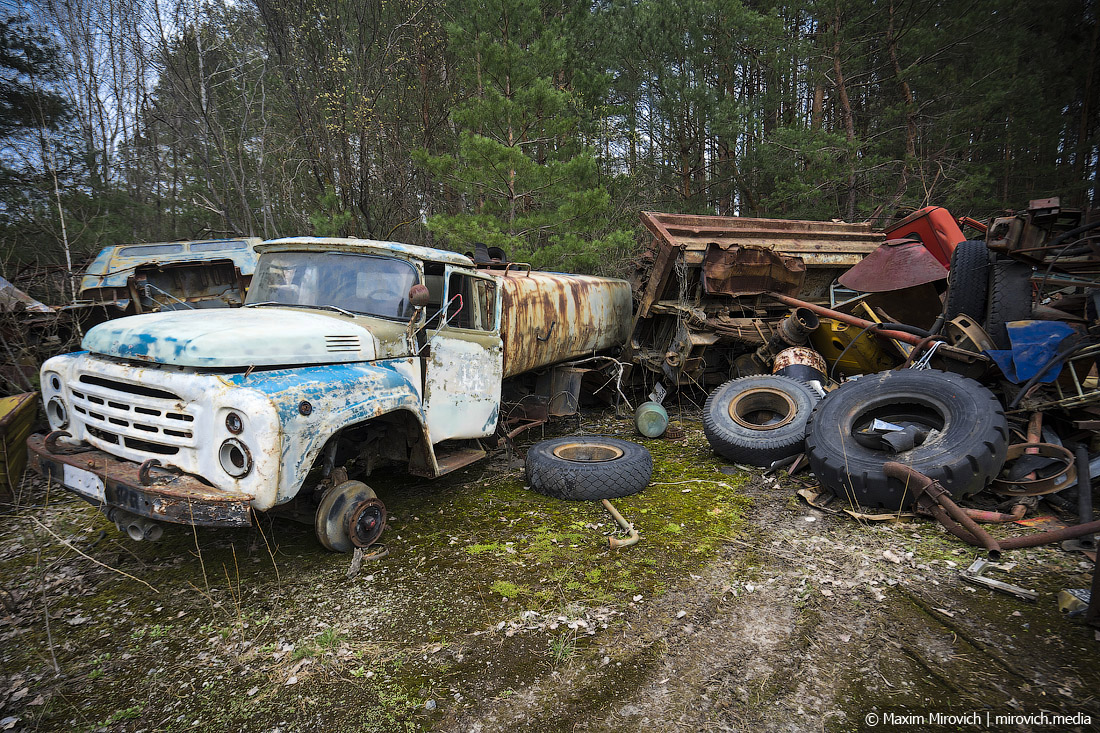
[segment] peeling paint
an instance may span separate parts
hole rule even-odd
[[[410,471],[434,477],[476,458],[479,448],[435,454],[433,446],[445,441],[488,437],[497,430],[503,378],[623,345],[630,328],[631,290],[625,281],[547,273],[480,271],[462,255],[397,243],[317,238],[271,240],[257,248],[262,253],[294,250],[368,253],[408,260],[423,283],[425,262],[467,288],[464,318],[428,329],[426,312],[416,312],[409,321],[348,313],[295,303],[233,310],[177,311],[135,316],[101,324],[88,332],[81,345],[88,351],[50,359],[42,368],[43,399],[60,399],[67,413],[64,427],[76,440],[132,467],[155,457],[168,470],[202,479],[217,491],[262,511],[295,498],[331,438],[345,434],[386,444],[379,458],[408,461]],[[172,495],[170,485],[157,495]],[[187,521],[174,514],[168,521]]]

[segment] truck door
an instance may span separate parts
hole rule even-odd
[[[444,300],[448,305],[446,325],[434,332],[430,327],[425,369],[425,411],[432,444],[451,438],[476,438],[491,435],[495,430],[499,414],[503,368],[502,342],[499,330],[500,291],[493,277],[447,268]]]

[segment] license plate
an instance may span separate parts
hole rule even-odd
[[[103,480],[96,474],[64,463],[63,483],[66,487],[85,496],[101,503],[105,503],[105,490]]]

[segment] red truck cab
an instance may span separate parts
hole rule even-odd
[[[895,224],[885,229],[886,239],[918,239],[935,257],[945,268],[950,266],[951,256],[957,244],[966,239],[952,214],[945,208],[936,206],[919,209]]]

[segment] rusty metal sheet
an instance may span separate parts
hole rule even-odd
[[[872,229],[869,223],[819,222],[814,221],[685,215],[642,211],[641,222],[654,235],[639,259],[632,281],[637,301],[637,318],[647,318],[654,303],[668,298],[675,286],[674,265],[680,259],[689,270],[701,266],[707,247],[713,244],[765,248],[787,256],[801,257],[808,269],[806,288],[810,282],[828,284],[842,271],[858,263],[885,240],[885,235]]]
[[[880,246],[864,259],[838,278],[842,286],[863,292],[883,292],[912,287],[946,279],[949,272],[918,239],[891,239]]]
[[[756,246],[722,245],[711,243],[707,248],[702,265],[704,290],[708,294],[722,294],[735,297],[772,291],[797,296],[805,280],[806,266],[802,258],[784,255],[771,250]]]
[[[853,258],[849,264],[853,264],[872,251],[885,240],[885,236],[873,230],[869,223],[820,222],[814,221],[733,217],[680,215],[654,212],[642,212],[642,222],[660,240],[684,249],[705,250],[710,243],[759,246],[786,254],[804,256],[808,267],[817,266],[816,255],[847,255]]]
[[[502,309],[501,330],[504,352],[503,377],[507,377],[608,349],[621,347],[628,338],[631,326],[631,287],[627,281],[567,274],[512,271],[499,278],[502,286]]]

